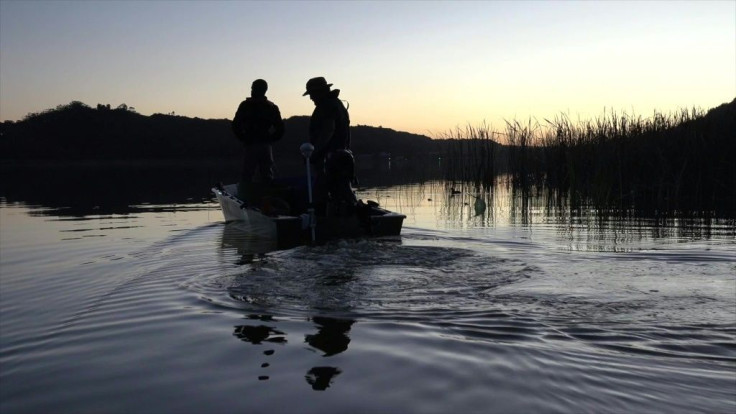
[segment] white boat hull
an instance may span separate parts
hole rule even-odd
[[[258,209],[247,205],[234,194],[238,194],[238,188],[236,184],[222,185],[212,189],[220,204],[226,222],[242,222],[240,227],[259,237],[275,239],[279,247],[291,247],[311,241],[322,241],[339,238],[347,238],[371,236],[399,236],[405,216],[382,209],[375,203],[364,204],[360,200],[354,214],[347,216],[325,217],[315,217],[315,232],[313,238],[310,226],[310,216],[305,213],[297,215],[266,215]]]

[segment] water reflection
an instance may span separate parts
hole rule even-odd
[[[93,411],[106,404],[120,411],[133,411],[137,402],[121,396],[138,393],[154,411],[205,410],[217,401],[223,410],[267,412],[286,408],[315,410],[323,407],[362,406],[374,411],[480,411],[494,404],[510,412],[571,411],[582,406],[591,413],[616,407],[624,411],[697,411],[724,412],[733,407],[734,327],[733,240],[717,246],[663,244],[661,249],[638,255],[560,254],[560,240],[581,249],[610,242],[614,247],[643,248],[636,238],[693,234],[676,230],[700,225],[696,222],[613,216],[596,210],[572,210],[564,205],[553,211],[544,205],[527,209],[534,226],[543,226],[530,241],[517,234],[521,226],[509,225],[510,231],[487,231],[487,227],[508,225],[510,201],[496,193],[483,216],[474,216],[474,204],[458,195],[450,200],[439,183],[381,189],[382,204],[401,203],[426,219],[420,227],[478,227],[477,232],[407,230],[401,244],[363,241],[258,254],[258,245],[224,225],[211,223],[191,213],[179,215],[189,230],[182,233],[157,232],[152,244],[133,239],[101,244],[97,251],[91,243],[56,243],[46,248],[44,239],[58,240],[56,231],[89,227],[90,220],[64,219],[51,222],[27,214],[28,208],[1,206],[4,240],[19,240],[3,250],[3,312],[5,361],[2,392],[11,411],[48,412],[62,405],[72,411]],[[182,369],[171,369],[170,358],[161,358],[160,348],[194,356]],[[56,326],[52,350],[37,338],[45,326]],[[166,222],[147,212],[134,223],[145,227]],[[112,235],[118,218],[102,219],[100,235]],[[385,366],[402,366],[400,375],[386,377]],[[714,220],[706,237],[719,233]],[[28,231],[28,237],[13,239],[20,230]],[[456,216],[435,214],[443,207]],[[554,242],[538,249],[537,240]],[[123,345],[129,352],[116,356]]]
[[[601,209],[583,200],[573,198],[568,195],[534,189],[517,189],[501,179],[491,190],[481,191],[471,184],[454,182],[438,181],[416,184],[396,185],[390,188],[374,190],[375,197],[387,208],[407,214],[407,225],[451,230],[476,228],[511,227],[531,230],[542,227],[553,227],[559,236],[562,245],[573,250],[589,250],[620,251],[637,242],[661,239],[691,240],[732,239],[736,236],[736,219],[716,216],[706,211],[653,212],[634,209],[629,207]]]
[[[331,357],[346,351],[350,342],[349,332],[356,320],[314,315],[311,319],[317,329],[317,334],[306,334],[304,340],[311,348],[321,351],[323,357]],[[246,315],[246,319],[259,321],[255,324],[246,324],[234,326],[233,336],[246,343],[257,346],[270,344],[287,345],[286,333],[274,326],[278,321],[270,315],[256,314]],[[316,391],[323,391],[330,387],[334,380],[342,371],[339,367],[318,365],[309,369],[305,375],[306,382]],[[270,348],[263,351],[265,357],[275,356],[275,349]],[[269,368],[271,364],[268,358],[259,365],[261,369]],[[271,379],[269,375],[259,374],[257,380],[264,381]]]
[[[399,172],[361,171],[362,187],[357,193],[360,198],[377,200],[383,207],[408,215],[404,225],[421,227],[458,229],[506,226],[529,228],[536,226],[555,226],[563,241],[574,249],[598,250],[596,245],[585,247],[586,243],[611,245],[613,240],[679,238],[686,239],[735,238],[736,234],[736,220],[732,217],[718,217],[709,212],[695,211],[662,212],[637,210],[627,206],[611,209],[601,209],[574,195],[528,187],[520,189],[511,185],[508,177],[497,177],[494,187],[484,187],[469,183],[438,180],[434,174],[423,174],[421,168]],[[240,175],[238,161],[233,163],[222,162],[184,164],[180,163],[159,164],[121,163],[106,165],[47,165],[36,167],[0,166],[4,177],[22,177],[22,179],[4,179],[0,191],[0,200],[8,204],[21,203],[33,207],[27,214],[53,217],[57,220],[98,218],[124,214],[130,223],[117,227],[135,229],[141,225],[133,220],[144,213],[183,213],[210,208],[219,219],[219,211],[209,190],[215,182],[233,180]],[[240,264],[246,264],[259,260],[259,254],[272,250],[273,246],[262,240],[245,240],[228,226],[222,243],[236,245],[249,242],[248,252],[241,254]],[[242,238],[231,244],[231,238]],[[78,234],[83,230],[72,229]]]
[[[255,326],[247,325],[239,325],[241,326],[236,326],[233,335],[242,340],[256,345],[266,342],[273,343],[285,343],[287,342],[284,336],[284,332],[279,331],[270,326],[262,325]]]
[[[330,255],[334,253],[334,247],[320,246],[308,249],[303,253],[325,264],[311,269],[302,268],[300,272],[304,281],[311,280],[308,287],[312,295],[309,301],[313,309],[344,310],[350,309],[354,293],[350,289],[351,282],[356,281],[355,264],[337,260]],[[349,333],[356,321],[352,319],[320,315],[316,315],[308,319],[313,325],[317,332],[304,335],[304,343],[309,345],[311,351],[318,351],[324,359],[346,352],[351,341]],[[236,252],[238,256],[237,265],[248,265],[248,276],[251,280],[254,272],[262,266],[269,266],[268,252],[276,247],[251,236],[238,223],[231,223],[224,226],[221,238],[221,254]],[[250,314],[245,317],[255,323],[234,326],[233,336],[251,345],[288,344],[287,333],[273,316],[266,314]],[[319,364],[309,369],[304,376],[307,383],[316,391],[325,391],[343,371],[337,366]],[[258,290],[264,288],[262,284],[246,284],[238,289],[230,289],[230,297],[239,302],[258,303],[258,298],[268,294]],[[267,349],[263,353],[267,358],[275,354],[276,349]],[[258,375],[258,379],[263,381],[271,379],[269,375]],[[261,368],[268,368],[270,364],[268,360],[261,362]],[[305,272],[317,272],[313,275],[306,275]]]
[[[316,334],[305,335],[305,342],[314,348],[323,352],[323,357],[330,357],[346,351],[350,342],[348,334],[355,320],[320,316],[316,316],[311,319],[315,324],[318,330]],[[338,367],[328,366],[317,366],[309,370],[305,376],[307,383],[311,385],[313,390],[320,391],[326,390],[332,383],[334,378],[342,372]]]
[[[348,334],[355,321],[350,319],[341,319],[321,316],[317,316],[312,318],[318,330],[317,334],[309,335],[305,335],[305,342],[311,346],[323,352],[324,358],[338,354],[347,350],[350,340]]]
[[[325,391],[332,383],[333,378],[340,374],[342,371],[335,367],[324,366],[322,367],[315,367],[309,370],[306,376],[305,376],[307,383],[311,385],[313,390],[318,391]]]
[[[263,345],[263,343],[284,345],[288,342],[286,338],[286,334],[272,326],[260,324],[258,325],[238,325],[234,327],[233,336],[247,343],[254,345]],[[247,319],[256,320],[263,322],[277,322],[271,315],[250,314],[246,316]],[[263,355],[269,357],[275,354],[275,349],[268,349],[263,351]],[[258,381],[264,381],[269,380],[271,376],[265,375],[258,375]],[[264,362],[260,364],[260,368],[269,368],[270,362]]]
[[[147,205],[171,205],[167,209],[176,208],[176,205],[208,202],[213,198],[210,189],[212,185],[229,177],[237,177],[239,166],[226,163],[194,164],[188,165],[184,163],[143,165],[138,162],[91,165],[55,165],[2,167],[1,173],[6,177],[23,177],[16,180],[3,180],[0,196],[10,203],[18,202],[45,207],[45,209],[34,211],[38,214],[62,217],[82,217],[91,215],[132,214],[142,211],[148,211]]]
[[[224,224],[220,240],[221,250],[228,251],[236,251],[240,258],[234,263],[240,265],[251,264],[264,259],[267,253],[278,249],[278,247],[276,239],[271,239],[259,237],[249,232],[246,223],[236,222]]]
[[[320,252],[327,254],[330,247],[321,246],[315,248],[311,253],[323,258],[328,266],[311,269],[319,274],[306,276],[305,280],[313,277],[310,288],[314,295],[312,305],[315,310],[326,307],[332,309],[350,309],[350,294],[345,290],[356,277],[354,264],[336,262],[324,257]],[[304,342],[310,346],[310,350],[320,352],[325,359],[346,352],[351,341],[349,333],[356,321],[352,319],[318,315],[309,319],[314,325],[316,332],[304,335]],[[221,241],[222,251],[236,251],[239,257],[237,265],[249,265],[251,270],[268,264],[267,251],[276,247],[253,238],[240,226],[232,223],[224,226]],[[277,325],[276,319],[270,315],[258,314],[251,314],[246,317],[259,322],[234,326],[233,336],[251,345],[288,344],[287,333]],[[325,391],[343,371],[339,367],[320,364],[309,369],[305,375],[306,382],[316,391]],[[251,302],[260,295],[257,288],[231,290],[230,297],[240,302]],[[275,354],[275,349],[269,349],[263,352],[268,357]],[[264,381],[271,378],[267,375],[258,375],[259,380]],[[260,368],[269,368],[270,362],[264,361]],[[302,274],[310,271],[302,268]]]
[[[236,156],[235,159],[194,161],[176,160],[167,161],[163,160],[97,161],[70,163],[39,162],[25,165],[0,163],[0,174],[3,178],[0,188],[0,198],[9,204],[18,203],[42,207],[33,213],[61,217],[82,217],[91,215],[132,214],[145,210],[147,205],[175,205],[211,202],[213,198],[211,187],[219,182],[236,182],[240,176],[241,160]],[[417,171],[408,172],[393,170],[389,173],[380,168],[367,170],[363,167],[360,171],[361,185],[376,186],[414,182],[429,177],[428,173]],[[288,165],[280,165],[282,178],[294,173]],[[298,173],[302,175],[300,159]]]

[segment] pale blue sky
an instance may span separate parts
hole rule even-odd
[[[302,93],[307,78],[323,75],[349,101],[353,124],[367,124],[433,135],[461,126],[486,121],[501,129],[504,119],[546,118],[564,112],[575,118],[600,116],[606,108],[649,116],[655,109],[667,112],[685,107],[710,108],[736,98],[736,1],[576,2],[549,1],[385,2],[104,1],[24,1],[0,0],[0,120],[17,120],[28,114],[78,100],[93,106],[98,103],[129,104],[145,115],[161,112],[204,118],[231,118],[239,102],[249,94],[250,81],[262,77],[270,83],[268,96],[280,106],[283,116],[310,115],[313,105]]]

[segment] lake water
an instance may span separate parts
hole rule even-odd
[[[477,212],[474,198],[466,193],[451,196],[440,182],[360,188],[358,196],[407,215],[401,237],[377,240],[353,240],[268,252],[237,225],[226,225],[208,190],[209,174],[169,190],[147,173],[118,179],[135,185],[107,184],[85,171],[75,178],[58,179],[55,174],[39,173],[30,186],[12,182],[12,174],[5,174],[0,213],[0,413],[76,412],[143,413],[295,412],[302,413],[388,412],[405,413],[489,412],[594,412],[598,413],[677,412],[736,413],[736,226],[733,220],[664,220],[608,217],[591,210],[549,210],[544,199],[522,203],[501,189]]]

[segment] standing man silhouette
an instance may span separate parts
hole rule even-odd
[[[308,80],[303,96],[309,95],[310,99],[314,102],[315,108],[310,119],[309,131],[310,143],[316,147],[310,161],[315,164],[316,177],[315,188],[315,204],[319,210],[327,201],[346,203],[353,206],[357,200],[350,186],[354,178],[354,160],[350,147],[351,140],[349,127],[350,123],[348,112],[339,97],[340,89],[330,90],[332,84],[328,84],[324,77],[316,77]]]
[[[255,172],[259,172],[261,183],[270,183],[273,179],[273,172],[274,162],[271,144],[282,138],[284,133],[284,124],[278,107],[266,98],[265,94],[268,88],[267,82],[261,78],[252,82],[251,91],[251,96],[240,104],[232,121],[232,129],[237,138],[244,144],[245,152],[241,183],[257,181]]]

